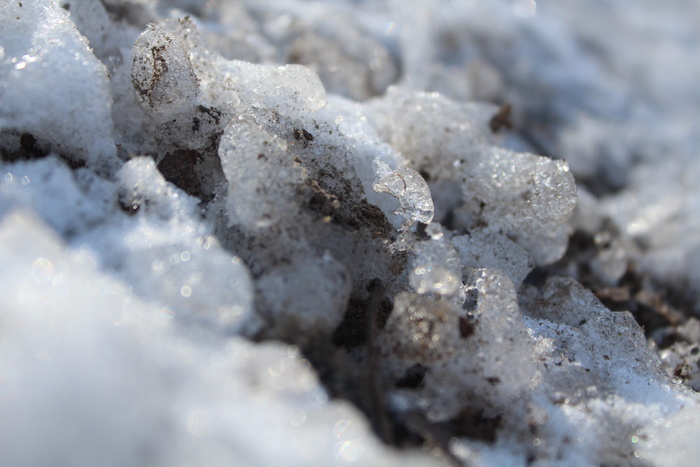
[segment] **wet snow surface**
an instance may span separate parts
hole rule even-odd
[[[0,452],[5,466],[346,465],[678,465],[697,458],[700,327],[700,176],[699,149],[700,6],[689,1],[367,1],[11,0],[0,5],[0,325]]]

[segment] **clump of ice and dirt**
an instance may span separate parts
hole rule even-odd
[[[13,0],[0,5],[0,290],[0,448],[4,465],[456,465],[675,465],[696,457],[700,334],[700,245],[697,93],[700,8],[684,2],[486,1],[301,1]]]

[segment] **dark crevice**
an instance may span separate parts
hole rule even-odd
[[[666,349],[680,338],[674,330],[685,323],[689,317],[696,315],[694,311],[693,299],[682,285],[664,284],[641,271],[635,263],[630,261],[625,272],[615,284],[606,283],[596,276],[590,265],[597,252],[608,244],[596,242],[595,236],[577,230],[570,238],[568,249],[562,259],[552,265],[537,267],[528,275],[524,282],[529,285],[541,288],[550,276],[571,276],[596,295],[603,305],[612,311],[629,311],[644,330],[646,337],[654,340],[659,350]]]

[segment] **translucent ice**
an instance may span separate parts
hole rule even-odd
[[[463,410],[499,411],[513,403],[516,398],[529,388],[535,369],[533,355],[534,347],[520,318],[513,288],[508,278],[493,270],[473,270],[469,286],[464,288],[466,299],[464,306],[443,299],[435,300],[417,295],[402,294],[396,297],[392,314],[387,322],[387,334],[381,341],[385,349],[395,347],[385,363],[396,375],[415,364],[428,365],[424,383],[416,392],[402,394],[424,410],[428,418],[434,421],[447,421]],[[529,349],[522,353],[514,349]]]
[[[498,269],[507,275],[517,289],[522,283],[525,278],[534,267],[534,262],[529,254],[521,247],[506,237],[498,234],[477,231],[467,235],[453,237],[453,243],[460,257],[463,268],[481,268]]]
[[[398,198],[401,208],[395,213],[403,215],[409,221],[416,221],[427,224],[431,222],[433,216],[434,208],[428,185],[416,171],[410,168],[402,167],[392,171],[387,164],[377,160],[379,178],[373,185],[374,190],[381,193],[388,193]]]
[[[515,153],[492,145],[494,141],[487,123],[487,115],[495,114],[495,109],[487,106],[471,105],[460,105],[436,94],[412,93],[404,89],[392,88],[386,96],[373,104],[373,114],[382,136],[409,160],[413,168],[423,172],[433,182],[456,182],[460,184],[463,198],[460,208],[468,228],[486,225],[491,229],[507,234],[526,249],[539,264],[551,263],[561,257],[566,249],[568,228],[566,224],[576,203],[576,193],[574,181],[566,163],[528,154]]]
[[[275,224],[292,209],[295,187],[305,179],[303,169],[290,158],[284,141],[280,141],[276,136],[267,132],[251,118],[241,118],[228,125],[221,140],[219,151],[224,172],[228,181],[227,205],[231,224],[240,223],[251,228],[264,228]],[[258,174],[266,175],[258,179]]]
[[[440,295],[451,295],[456,291],[462,281],[462,271],[459,258],[453,246],[447,241],[440,236],[416,244],[413,249],[417,257],[413,260],[412,269],[409,276],[409,284],[420,294],[432,293]]]

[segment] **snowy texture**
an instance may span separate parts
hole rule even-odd
[[[123,285],[96,270],[94,263],[69,251],[42,223],[22,210],[8,214],[0,227],[2,263],[14,265],[5,269],[1,280],[4,297],[0,357],[3,367],[0,405],[3,461],[7,465],[42,465],[49,461],[54,465],[88,466],[93,465],[190,465],[203,462],[207,465],[272,465],[343,465],[350,460],[377,465],[424,465],[430,459],[393,453],[378,443],[359,414],[345,403],[330,401],[309,367],[294,348],[276,344],[253,345],[236,337],[225,339],[211,335],[194,338],[182,336],[173,324],[172,313],[154,303],[143,302]],[[43,444],[38,450],[30,438]]]
[[[352,1],[30,0],[0,5],[0,283],[0,450],[5,465],[394,465],[525,465],[670,465],[692,462],[699,388],[700,294],[697,165],[697,61],[699,10],[678,0],[659,6],[652,2],[446,1]]]
[[[5,2],[0,8],[0,21],[3,25],[2,44],[0,51],[0,74],[3,84],[0,90],[0,130],[5,150],[45,150],[60,153],[75,163],[86,163],[97,170],[107,171],[116,168],[116,150],[112,136],[111,103],[107,68],[92,53],[85,38],[80,33],[65,11],[53,2],[13,2]]]

